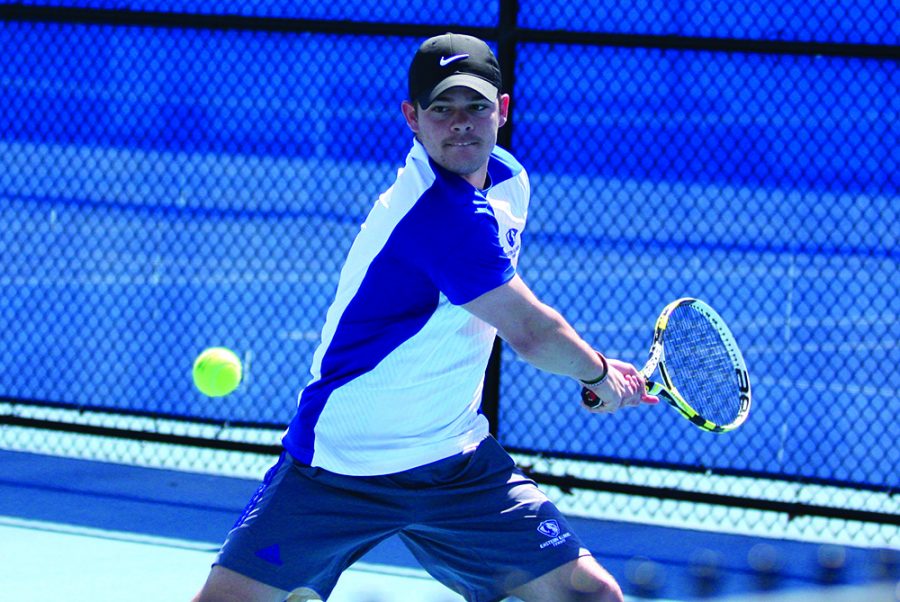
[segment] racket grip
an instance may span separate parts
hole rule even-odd
[[[583,404],[592,409],[599,407],[602,403],[599,397],[592,391],[586,387],[582,387],[581,393],[581,397]]]
[[[602,401],[600,399],[595,393],[586,387],[582,387],[581,394],[582,403],[590,409],[594,409],[602,405]],[[652,395],[666,395],[668,401],[667,391],[659,384],[645,378],[645,388],[648,393]]]

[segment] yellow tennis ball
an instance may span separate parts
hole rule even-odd
[[[213,347],[205,350],[197,357],[193,365],[193,380],[196,387],[207,396],[214,397],[219,397],[227,395],[236,389],[242,379],[242,365],[238,356],[232,350],[222,347]]]

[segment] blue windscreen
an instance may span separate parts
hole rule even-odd
[[[411,0],[402,3],[372,2],[361,0],[332,0],[327,2],[286,0],[255,0],[216,2],[201,0],[27,0],[21,4],[33,6],[113,10],[144,11],[169,13],[315,20],[384,23],[420,24],[449,23],[460,26],[476,26],[487,27],[496,24],[499,11],[499,0],[479,3],[477,10],[473,10],[468,4],[435,0]]]
[[[859,467],[868,483],[895,481],[897,424],[876,417],[899,410],[897,397],[853,377],[874,365],[898,365],[900,288],[894,276],[900,257],[900,182],[897,177],[898,141],[896,66],[882,61],[724,53],[528,45],[518,53],[514,145],[523,163],[531,168],[533,199],[520,267],[524,278],[546,302],[562,310],[598,349],[641,366],[646,358],[657,313],[669,302],[684,295],[708,301],[730,324],[749,364],[756,401],[749,421],[735,433],[711,438],[663,407],[626,411],[600,421],[578,408],[576,385],[534,369],[506,351],[502,375],[501,434],[505,443],[523,448],[641,460],[757,471],[780,471],[804,477],[848,478],[847,463]],[[888,391],[898,391],[900,379],[893,371],[879,378]],[[855,442],[832,454],[821,453],[847,435]]]
[[[614,458],[626,462],[685,465],[896,486],[900,375],[878,367],[900,365],[900,204],[898,64],[883,59],[525,43],[516,46],[510,131],[512,151],[531,173],[532,201],[519,269],[525,281],[603,353],[642,364],[657,313],[677,296],[699,296],[724,315],[744,352],[755,390],[750,420],[736,432],[719,438],[701,432],[665,407],[643,408],[601,418],[579,408],[577,384],[530,367],[506,347],[502,355],[498,433],[503,444],[522,450]],[[0,397],[175,417],[281,425],[290,420],[346,253],[372,202],[390,185],[413,139],[400,111],[409,59],[421,40],[412,37],[228,31],[105,25],[18,23],[0,23],[0,49],[13,58],[0,66]],[[211,402],[191,386],[192,358],[212,344],[232,347],[244,358],[248,376],[236,394]],[[668,4],[649,2],[640,24],[629,5],[593,4],[578,20],[593,31],[592,14],[616,32],[659,33]],[[860,7],[829,29],[828,40],[882,43],[893,35],[886,6],[875,21]],[[762,36],[771,15],[762,7],[719,15],[706,3],[708,35]],[[348,11],[366,20],[438,19],[432,13],[385,5],[382,13],[339,2],[307,7],[324,13],[285,16],[334,19]],[[523,1],[520,25],[564,29],[578,3],[558,10]],[[207,3],[77,3],[87,7],[212,11]],[[494,23],[496,15],[453,4],[441,8],[457,22]],[[793,19],[780,39],[808,39],[816,22]],[[288,3],[249,3],[241,11],[290,10]],[[756,9],[755,30],[743,19]]]
[[[552,0],[519,0],[520,26],[536,29],[602,33],[616,33],[778,41],[796,41],[896,45],[900,34],[896,25],[900,14],[897,3],[890,0],[820,0],[813,2],[802,0],[784,0],[777,2],[762,0],[740,0],[729,2],[650,0],[599,0],[568,2],[556,2]]]

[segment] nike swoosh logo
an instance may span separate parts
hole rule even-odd
[[[449,57],[441,57],[440,61],[440,66],[444,67],[448,65],[453,62],[467,58],[471,55],[467,54],[459,54],[461,55],[456,55]]]

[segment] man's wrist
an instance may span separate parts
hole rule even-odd
[[[603,355],[598,352],[597,354],[603,366],[602,370],[602,374],[598,377],[592,380],[583,380],[579,379],[582,384],[586,386],[596,386],[602,383],[607,377],[609,373],[609,365],[606,359]]]

